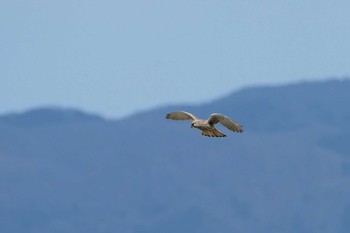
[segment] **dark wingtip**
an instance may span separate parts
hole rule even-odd
[[[166,114],[165,118],[168,119],[169,119],[170,115],[170,113],[168,114]]]

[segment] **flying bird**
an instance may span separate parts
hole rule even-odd
[[[194,115],[190,113],[184,111],[180,111],[178,112],[173,112],[166,115],[167,120],[168,119],[177,120],[192,120],[191,127],[192,128],[197,128],[201,130],[203,136],[214,137],[226,137],[226,135],[214,127],[218,123],[220,123],[231,131],[241,133],[243,132],[243,126],[238,123],[235,121],[224,115],[219,113],[215,113],[211,114],[208,120],[199,119]]]

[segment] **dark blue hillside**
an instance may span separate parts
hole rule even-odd
[[[55,108],[34,110],[20,114],[0,116],[0,233],[68,232],[97,233],[107,232],[140,233],[160,232],[165,233],[210,233],[214,232],[227,233],[235,232],[256,233],[310,233],[348,233],[350,229],[350,174],[349,119],[350,81],[345,80],[313,83],[304,83],[275,87],[263,87],[249,88],[203,105],[189,106],[168,106],[136,114],[121,120],[108,120],[78,111]],[[206,119],[211,112],[222,112],[243,124],[246,131],[242,134],[235,134],[221,127],[227,134],[228,138],[209,138],[201,136],[198,130],[190,128],[190,122],[166,120],[165,113],[184,109]]]

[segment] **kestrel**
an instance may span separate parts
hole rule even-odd
[[[234,121],[228,117],[222,114],[217,113],[211,114],[208,120],[204,120],[198,118],[192,114],[184,111],[180,111],[178,112],[173,112],[166,115],[167,120],[168,119],[177,120],[192,120],[191,128],[197,128],[201,130],[203,136],[214,137],[226,137],[226,135],[220,131],[216,128],[215,129],[215,124],[220,123],[231,131],[241,133],[243,132],[243,126],[238,123]]]

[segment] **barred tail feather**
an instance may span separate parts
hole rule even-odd
[[[215,129],[216,130],[206,130],[202,131],[202,135],[204,136],[213,137],[226,137],[226,135],[219,131]]]

